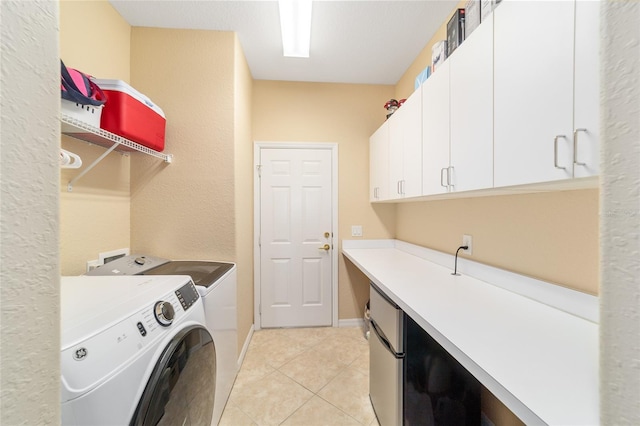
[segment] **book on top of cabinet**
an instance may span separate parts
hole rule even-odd
[[[464,41],[465,37],[465,9],[457,9],[447,24],[447,56],[450,56],[460,44]]]
[[[465,38],[468,38],[471,33],[480,25],[481,21],[481,0],[468,0],[465,6]]]

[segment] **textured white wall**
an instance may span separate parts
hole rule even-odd
[[[601,168],[601,319],[600,323],[601,371],[601,420],[603,425],[640,425],[640,1],[607,1],[603,5],[602,51],[603,63],[603,120]]]
[[[59,191],[59,104],[58,3],[48,0],[26,1],[4,1],[0,1],[1,30],[1,65],[0,106],[1,110],[0,199],[1,224],[0,271],[1,308],[0,349],[1,398],[0,425],[37,425],[60,424],[59,313],[58,195]]]

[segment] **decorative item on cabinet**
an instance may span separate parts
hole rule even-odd
[[[450,56],[460,44],[464,41],[465,37],[465,9],[457,9],[456,11],[450,19],[447,24],[447,56]]]
[[[493,11],[501,2],[503,0],[481,0],[480,12],[481,16],[481,22],[483,22]]]
[[[402,99],[399,101],[395,99],[391,99],[385,103],[384,108],[389,112],[386,117],[388,119],[397,109],[401,107],[406,100],[407,99]]]
[[[398,109],[399,105],[397,100],[395,99],[391,99],[385,103],[384,108],[389,112],[386,116],[387,119]]]
[[[430,77],[431,73],[431,66],[427,66],[415,79],[414,90],[416,90]]]
[[[468,0],[465,6],[465,38],[469,37],[470,34],[480,25],[481,21],[481,0]]]
[[[433,74],[440,65],[444,62],[447,57],[447,40],[442,40],[434,44],[432,48],[432,66],[431,70]]]

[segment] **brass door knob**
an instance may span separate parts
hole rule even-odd
[[[329,251],[331,247],[330,246],[329,244],[325,244],[321,247],[318,248],[321,250]]]

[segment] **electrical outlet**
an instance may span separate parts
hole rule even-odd
[[[468,246],[467,250],[463,250],[464,253],[468,255],[472,255],[473,251],[472,252],[473,247],[472,242],[472,236],[468,235],[463,235],[462,244],[464,246]]]
[[[360,225],[354,225],[352,226],[351,235],[353,237],[362,237],[363,233],[362,226]]]

